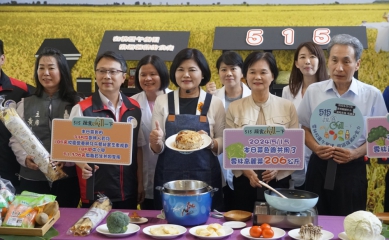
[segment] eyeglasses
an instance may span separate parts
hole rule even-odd
[[[95,71],[97,75],[105,75],[107,74],[111,76],[114,76],[120,73],[123,73],[123,71],[115,69],[111,70],[100,69],[96,69],[96,71]]]

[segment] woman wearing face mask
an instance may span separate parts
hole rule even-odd
[[[154,186],[161,186],[167,182],[175,180],[190,179],[203,181],[212,187],[221,188],[221,169],[216,156],[222,152],[222,140],[225,121],[225,113],[222,101],[218,98],[214,97],[201,89],[200,86],[204,86],[210,79],[211,74],[207,61],[201,52],[196,49],[187,48],[182,50],[175,56],[170,69],[170,75],[171,81],[179,88],[173,92],[163,95],[157,97],[153,112],[152,122],[155,124],[154,129],[150,134],[150,146],[153,152],[159,155],[155,173],[155,177]],[[184,155],[165,146],[165,140],[169,137],[185,129],[199,132],[210,136],[212,143],[206,148]],[[212,208],[221,207],[222,197],[221,191],[217,191],[212,199]],[[157,209],[162,209],[161,195],[159,191],[154,190],[154,200]]]
[[[246,125],[267,125],[271,126],[278,125],[288,128],[298,128],[298,120],[296,110],[292,102],[270,94],[269,89],[270,84],[278,77],[278,71],[275,58],[271,53],[265,52],[253,52],[247,56],[244,62],[243,69],[243,73],[252,92],[251,96],[246,97],[231,103],[226,114],[226,128],[242,128]],[[290,174],[294,171],[284,170],[233,170],[234,176],[233,180],[236,208],[242,210],[253,211],[255,200],[264,201],[264,189],[257,180],[261,180],[273,187],[282,188],[288,188],[289,184]]]
[[[289,85],[284,87],[283,90],[282,97],[291,101],[292,101],[296,109],[297,109],[300,104],[306,90],[310,84],[329,79],[329,77],[326,68],[326,60],[323,51],[320,46],[312,42],[305,42],[300,44],[296,50],[294,56],[294,61],[289,81]],[[292,178],[294,181],[295,188],[304,190],[305,186],[305,176],[310,156],[312,152],[308,147],[305,147],[305,162],[304,169],[296,171],[292,173]]]
[[[167,68],[165,64],[158,56],[152,55],[147,55],[141,59],[138,63],[135,74],[135,86],[143,91],[131,97],[139,102],[142,113],[141,128],[146,142],[149,142],[149,135],[153,128],[153,125],[151,120],[153,108],[157,97],[158,96],[172,91],[167,88],[169,84],[169,76]],[[141,205],[141,210],[153,210],[154,208],[153,194],[154,180],[154,174],[158,156],[151,151],[148,145],[142,146],[143,152],[143,181],[142,186],[138,186],[138,191],[143,188],[145,192],[145,198]]]
[[[227,110],[230,103],[234,101],[242,98],[251,95],[251,91],[241,80],[243,77],[242,71],[243,67],[243,60],[241,56],[237,53],[233,51],[227,51],[222,54],[218,59],[216,63],[216,67],[218,70],[220,80],[223,86],[221,89],[216,89],[216,84],[213,82],[206,83],[207,91],[215,96],[219,97],[222,101],[224,105],[225,110]],[[231,170],[223,169],[223,156],[221,153],[218,157],[225,181],[223,184],[223,202],[224,205],[222,210],[227,211],[235,209],[234,204],[233,190],[234,190],[232,179],[233,179],[233,174]]]
[[[61,119],[68,119],[71,110],[74,105],[78,103],[80,99],[73,86],[71,74],[68,65],[64,56],[59,50],[52,48],[45,48],[36,59],[34,75],[36,90],[35,94],[20,101],[17,106],[17,111],[21,118],[24,118],[29,126],[40,141],[49,153],[51,149],[51,132],[52,120],[56,118]],[[52,194],[57,196],[56,199],[61,207],[77,207],[80,200],[80,193],[76,171],[74,163],[61,163],[58,165],[64,165],[63,169],[69,177],[55,181],[51,185],[47,180],[43,173],[38,169],[38,165],[34,163],[34,156],[27,155],[23,148],[14,136],[10,140],[10,145],[21,167],[19,176],[20,180],[20,189],[42,194]]]

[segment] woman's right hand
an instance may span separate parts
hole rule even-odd
[[[89,179],[92,175],[92,168],[86,163],[76,163],[76,165],[82,169],[82,178],[85,179]],[[99,166],[95,165],[95,173],[99,168]]]
[[[206,92],[210,93],[211,94],[215,94],[217,89],[216,88],[216,84],[213,82],[208,82],[206,85]]]
[[[25,166],[30,169],[34,170],[38,170],[39,168],[37,164],[35,163],[33,159],[34,159],[34,157],[30,155],[27,155],[25,161]]]
[[[155,121],[155,126],[157,127],[150,132],[149,141],[151,145],[158,145],[162,146],[163,145],[162,136],[163,138],[163,133],[162,129],[161,129],[158,121]]]

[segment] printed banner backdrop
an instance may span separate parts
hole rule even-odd
[[[172,61],[177,53],[181,50],[188,47],[189,38],[190,32],[178,31],[105,31],[98,53],[99,55],[108,50],[119,53],[127,60],[139,60],[147,55],[156,55],[165,61]]]
[[[331,26],[301,27],[294,26],[288,27],[269,27],[260,26],[256,27],[215,27],[215,36],[213,45],[213,49],[218,50],[291,50],[295,49],[303,42],[312,41],[322,46],[323,49],[327,49],[327,45],[330,41],[332,36],[339,34],[349,34],[358,38],[362,43],[364,48],[368,48],[367,42],[366,27],[364,26],[355,26],[329,27]]]

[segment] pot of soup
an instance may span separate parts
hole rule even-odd
[[[187,226],[201,225],[207,221],[211,210],[212,200],[213,193],[217,191],[217,188],[213,188],[204,182],[195,180],[178,180],[165,183],[162,188],[159,186],[155,189],[160,190],[163,204],[163,208],[167,222],[170,224],[175,224]]]
[[[288,189],[277,188],[275,189],[287,198],[282,198],[276,193],[270,190],[264,191],[264,195],[266,200],[269,205],[277,209],[290,212],[299,212],[307,210],[315,206],[317,203],[319,196],[314,193],[302,190]]]

